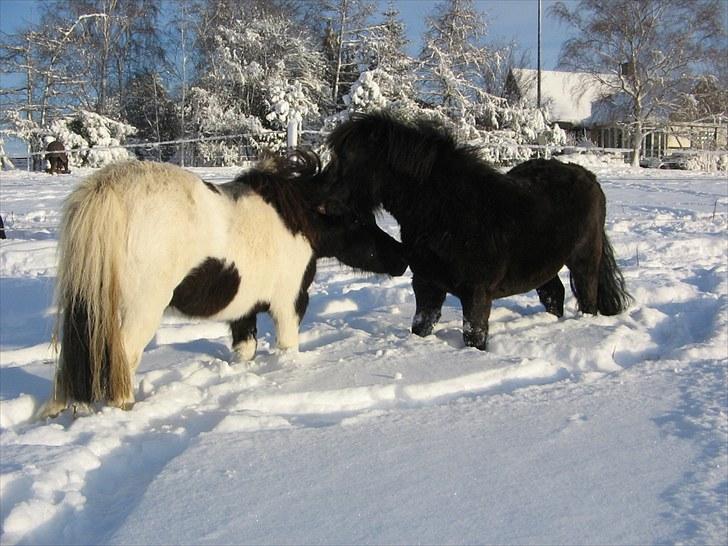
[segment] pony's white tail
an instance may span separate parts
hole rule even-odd
[[[127,244],[128,211],[123,198],[125,184],[104,169],[89,178],[70,194],[64,205],[59,244],[59,261],[56,294],[58,309],[56,337],[60,342],[60,354],[52,399],[65,405],[68,400],[86,403],[105,401],[121,407],[132,399],[132,379],[121,335],[122,307],[119,274]]]

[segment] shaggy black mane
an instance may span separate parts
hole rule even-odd
[[[461,181],[475,178],[506,182],[506,177],[496,170],[480,157],[478,148],[461,144],[447,127],[439,121],[423,118],[405,120],[383,111],[364,114],[356,114],[333,131],[326,141],[332,153],[332,161],[326,169],[328,182],[340,177],[330,172],[339,168],[339,163],[367,164],[366,172],[347,173],[360,180],[352,179],[343,184],[335,183],[327,190],[329,195],[353,207],[359,212],[375,209],[384,201],[392,201],[393,195],[386,195],[391,186],[387,181],[393,179],[412,190],[403,192],[409,195],[424,185],[431,189],[440,185],[447,185],[447,192],[457,194]],[[464,191],[472,192],[472,184],[466,181]]]

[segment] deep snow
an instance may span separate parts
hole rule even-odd
[[[301,333],[301,352],[280,354],[272,349],[271,321],[260,320],[259,356],[253,365],[232,362],[226,325],[168,316],[145,353],[137,377],[138,403],[129,413],[110,408],[74,420],[68,415],[44,422],[28,421],[49,392],[54,360],[48,344],[53,327],[52,297],[60,203],[83,172],[61,177],[15,171],[0,173],[0,207],[10,239],[0,242],[0,504],[1,544],[480,543],[557,544],[728,543],[728,410],[726,368],[728,361],[728,185],[721,175],[622,169],[605,165],[595,169],[608,197],[608,231],[636,303],[620,317],[579,316],[570,293],[562,320],[544,313],[534,292],[497,301],[491,317],[490,351],[484,353],[462,346],[459,302],[449,297],[436,334],[423,340],[408,334],[414,303],[408,276],[392,279],[353,272],[331,261],[321,261]],[[236,169],[196,169],[214,183],[232,178]],[[385,215],[381,223],[395,235],[397,225]]]

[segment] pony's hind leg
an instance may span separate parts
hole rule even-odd
[[[577,300],[579,309],[582,313],[593,314],[597,314],[598,308],[597,304],[599,273],[599,266],[601,250],[601,245],[596,249],[585,256],[575,260],[571,260],[566,264],[570,271],[570,283],[572,291]]]
[[[412,332],[421,337],[425,337],[430,335],[441,316],[441,309],[446,296],[446,291],[421,275],[414,274],[412,284],[415,295],[416,303],[416,310],[412,325]]]
[[[487,346],[488,328],[488,322],[492,305],[492,296],[483,285],[477,285],[473,287],[467,287],[465,291],[459,294],[463,310],[463,338],[466,346],[474,347],[480,350],[486,350]]]
[[[129,388],[114,399],[108,401],[111,405],[127,410],[132,408],[135,402],[134,387],[134,377],[141,360],[144,349],[153,338],[162,318],[165,305],[156,302],[146,301],[144,305],[138,305],[129,307],[122,322],[122,339],[128,366],[129,380]],[[130,308],[137,311],[133,314],[129,313]]]
[[[547,312],[558,317],[562,317],[564,309],[565,290],[563,284],[557,275],[536,289],[541,303],[543,304]]]
[[[257,312],[253,310],[245,316],[230,323],[232,338],[232,348],[238,360],[243,362],[253,360],[257,347]]]

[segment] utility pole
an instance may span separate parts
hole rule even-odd
[[[542,101],[541,96],[542,96],[541,87],[541,73],[542,69],[541,62],[541,29],[542,9],[542,5],[541,0],[538,0],[538,33],[537,56],[537,106],[540,110]]]

